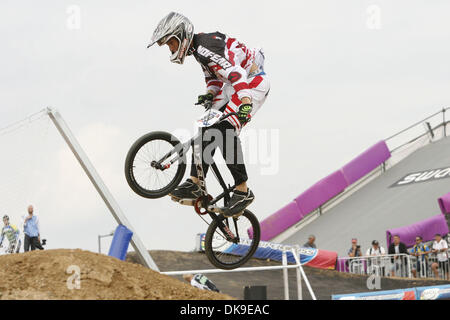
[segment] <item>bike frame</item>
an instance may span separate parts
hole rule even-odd
[[[193,157],[197,172],[197,176],[202,195],[200,198],[202,207],[206,209],[206,213],[214,220],[218,219],[218,215],[208,209],[209,206],[213,206],[222,199],[224,200],[224,206],[226,207],[230,200],[230,192],[234,191],[235,185],[231,186],[226,184],[214,160],[210,165],[210,167],[223,190],[223,192],[213,199],[207,192],[205,179],[202,162],[202,146],[203,128],[199,128],[198,133],[192,138],[186,142],[178,145],[156,162],[155,167],[164,170],[168,168],[168,166],[161,166],[162,163],[176,153],[176,156],[170,160],[170,164],[169,166],[179,160],[188,151],[191,146],[193,146]],[[239,234],[233,235],[230,231],[227,218],[226,225],[219,223],[219,227],[221,230],[227,237],[229,241],[235,242],[239,242]],[[237,113],[230,113],[222,117],[220,121],[225,120],[228,116],[237,115]],[[235,225],[235,229],[237,232],[237,220],[233,219]],[[211,128],[213,126],[205,128]]]

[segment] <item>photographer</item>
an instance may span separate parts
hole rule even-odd
[[[358,257],[362,256],[361,252],[361,248],[360,245],[357,244],[357,240],[358,239],[354,238],[352,240],[352,246],[349,250],[348,253],[349,257]]]
[[[349,259],[350,263],[350,267],[347,261],[347,265],[350,269],[350,272],[355,273],[363,273],[364,268],[363,261],[359,259]],[[362,257],[362,254],[360,245],[357,244],[357,239],[353,237],[352,241],[352,245],[348,252],[348,256],[352,258]]]

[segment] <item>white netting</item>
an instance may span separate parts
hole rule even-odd
[[[22,235],[22,216],[26,214],[26,209],[29,204],[33,203],[39,191],[38,185],[42,182],[41,172],[42,162],[45,157],[46,150],[48,146],[47,141],[50,120],[44,110],[14,123],[4,126],[0,130],[0,145],[1,149],[0,166],[0,218],[7,214],[10,218],[10,222],[18,227]],[[2,253],[7,247],[8,243],[7,239],[4,239]],[[0,222],[0,230],[3,226],[3,222]]]
[[[9,125],[0,121],[0,195],[0,229],[4,226],[1,217],[6,214],[10,217],[10,221],[20,229],[22,242],[21,251],[23,253],[23,224],[22,219],[27,213],[27,207],[31,204],[40,221],[41,239],[48,239],[46,249],[61,248],[80,248],[97,251],[97,235],[108,233],[116,227],[117,223],[111,216],[108,209],[77,160],[48,115],[46,109]],[[77,130],[75,135],[93,163],[97,165],[96,169],[108,185],[113,186],[117,193],[127,191],[124,181],[123,172],[117,169],[119,165],[111,167],[108,159],[118,159],[122,161],[122,151],[111,145],[121,133],[102,124],[88,123]],[[107,250],[112,237],[102,240],[103,253]],[[9,242],[5,240],[1,254]]]

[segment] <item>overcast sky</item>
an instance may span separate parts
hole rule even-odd
[[[343,165],[368,147],[449,104],[450,2],[442,0],[374,1],[325,0],[305,1],[147,1],[3,1],[0,5],[0,128],[50,106],[60,111],[130,221],[149,249],[190,250],[194,248],[195,234],[206,230],[206,226],[190,207],[180,206],[166,198],[152,200],[141,198],[132,192],[126,183],[123,171],[125,156],[132,143],[144,133],[156,130],[193,133],[193,122],[202,112],[192,104],[205,89],[202,72],[196,61],[188,56],[183,66],[170,63],[168,49],[156,46],[147,50],[146,46],[159,20],[171,10],[185,14],[193,23],[197,32],[220,31],[237,38],[250,47],[264,47],[266,57],[265,68],[271,83],[271,91],[267,101],[247,129],[261,139],[267,134],[270,139],[258,140],[258,147],[268,147],[269,153],[257,147],[257,161],[248,165],[249,183],[257,198],[250,208],[261,220],[286,204],[315,182]],[[0,135],[0,215],[7,213],[17,225],[28,204],[33,204],[41,221],[42,237],[48,239],[48,248],[80,248],[97,251],[97,234],[107,234],[116,227],[115,222],[72,154],[47,118],[41,118],[22,130]],[[110,241],[104,241],[103,246],[106,251]],[[208,181],[214,186],[212,175]]]

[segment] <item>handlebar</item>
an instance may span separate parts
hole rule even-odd
[[[218,122],[220,122],[226,119],[231,116],[235,116],[237,117],[239,116],[237,112],[232,112],[225,115],[222,115]],[[212,101],[205,101],[204,103],[200,104],[195,104],[198,105],[203,105],[205,107],[205,111],[207,111],[212,108]],[[249,119],[246,121],[248,122],[251,120]]]

